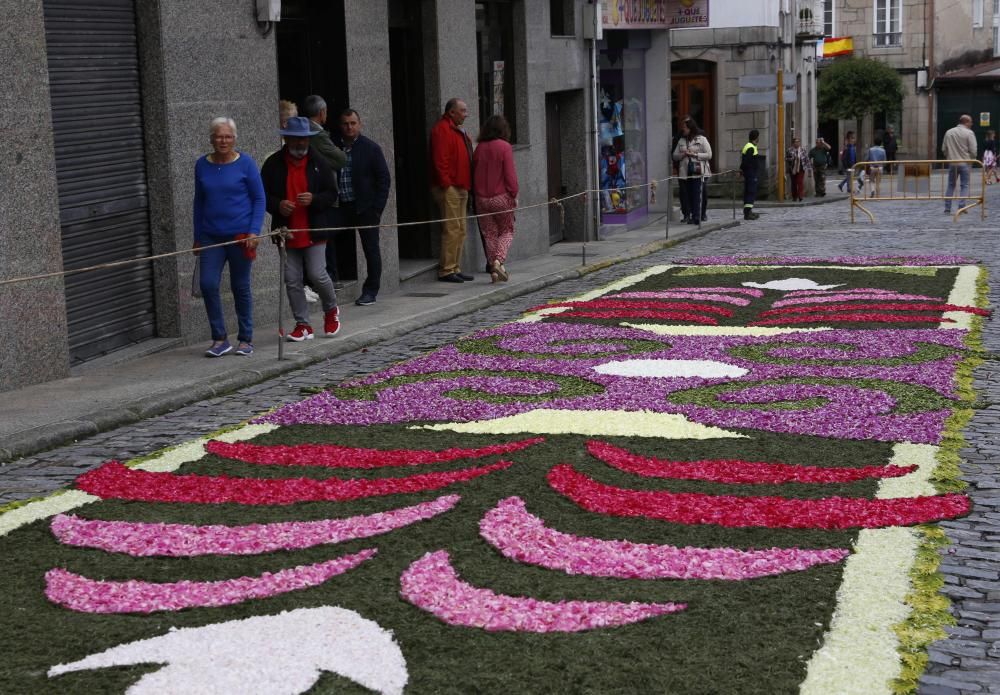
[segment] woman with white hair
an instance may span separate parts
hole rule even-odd
[[[193,211],[194,247],[200,255],[200,286],[211,330],[213,343],[205,353],[207,357],[219,357],[234,350],[228,339],[220,292],[220,287],[223,268],[228,262],[231,286],[238,319],[238,344],[234,354],[245,356],[253,354],[253,305],[251,285],[251,270],[264,218],[266,199],[258,167],[250,156],[236,150],[236,124],[231,118],[221,117],[212,120],[210,127],[210,141],[214,151],[198,159],[195,168],[195,186]],[[242,238],[243,243],[213,248],[201,248]]]

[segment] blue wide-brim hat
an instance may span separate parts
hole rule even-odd
[[[288,137],[310,137],[318,133],[311,131],[309,118],[297,116],[288,118],[286,127],[278,130],[280,135]]]

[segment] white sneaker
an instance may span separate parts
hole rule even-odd
[[[309,287],[305,287],[304,290],[305,297],[307,302],[311,303],[315,303],[319,301],[319,297],[317,293],[313,289]]]

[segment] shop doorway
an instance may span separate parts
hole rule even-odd
[[[328,121],[325,128],[335,135],[339,112],[350,106],[345,34],[344,0],[327,0],[323,2],[311,2],[307,0],[285,0],[282,4],[282,21],[276,24],[276,35],[279,97],[298,104],[300,115],[305,97],[314,94],[322,96],[328,104]],[[343,232],[327,243],[335,243],[336,249],[338,282],[357,281],[356,234]],[[278,125],[277,103],[273,108],[276,130]]]
[[[389,4],[389,42],[395,161],[393,186],[396,194],[398,221],[413,222],[437,218],[429,196],[427,173],[429,169],[426,115],[421,1],[391,0]],[[399,259],[430,259],[435,257],[432,241],[433,234],[429,224],[401,227],[397,236]]]
[[[690,115],[703,130],[713,149],[713,154],[720,149],[717,138],[715,93],[714,82],[715,64],[708,61],[696,60],[683,60],[671,64],[672,122],[672,132],[677,133],[680,120],[684,115]],[[713,155],[712,168],[717,170]]]
[[[562,180],[563,161],[562,154],[562,136],[560,120],[560,104],[557,94],[546,94],[546,140],[547,162],[547,195],[549,200],[562,197],[567,192]],[[562,240],[564,236],[564,232],[559,208],[551,204],[548,209],[549,215],[549,244],[554,244]]]

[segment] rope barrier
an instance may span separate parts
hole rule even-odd
[[[617,191],[626,191],[647,188],[651,189],[651,202],[655,203],[655,191],[658,183],[664,183],[681,179],[676,176],[669,176],[663,179],[653,180],[643,184],[603,189],[588,189],[558,198],[554,197],[544,202],[494,212],[410,222],[399,222],[370,225],[290,229],[283,227],[256,235],[257,240],[279,236],[284,239],[296,232],[329,232],[352,231],[356,229],[380,229],[401,228],[467,219],[474,219],[557,205],[560,209],[560,218],[563,225],[565,220],[564,202],[596,193],[601,194]],[[107,262],[81,268],[57,271],[22,277],[0,280],[0,287],[9,285],[84,273],[198,253],[204,250],[246,243],[247,239],[239,239],[190,249],[186,249],[143,257]],[[702,175],[702,179],[733,173],[737,170],[730,169],[724,171]]]

